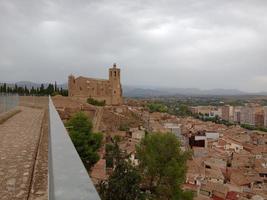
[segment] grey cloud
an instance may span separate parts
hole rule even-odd
[[[152,85],[174,87],[227,88],[235,88],[252,91],[266,90],[267,68],[266,64],[267,36],[267,2],[263,0],[245,1],[241,0],[233,1],[229,0],[221,1],[208,0],[204,1],[192,0],[181,1],[173,0],[142,0],[130,1],[120,0],[116,1],[102,0],[58,0],[54,1],[16,0],[0,0],[0,81],[15,81],[26,80],[42,82],[51,81],[66,82],[67,76],[71,73],[78,75],[101,77],[107,77],[107,69],[113,62],[117,62],[122,68],[123,78],[123,84],[138,85]]]

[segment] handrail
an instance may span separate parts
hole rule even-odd
[[[49,98],[49,122],[50,127],[49,144],[49,185],[49,200],[101,200],[85,168],[61,120],[50,97]]]

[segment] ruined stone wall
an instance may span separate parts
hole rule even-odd
[[[69,83],[69,96],[74,97],[83,97],[88,98],[90,97],[99,100],[105,100],[107,104],[111,104],[111,98],[112,92],[110,82],[107,80],[100,80],[82,77],[77,77],[79,78],[70,78]]]
[[[83,77],[81,76],[77,78],[71,75],[69,78],[68,84],[69,94],[70,97],[85,98],[89,98],[89,97],[93,98],[97,100],[105,100],[107,105],[119,105],[123,103],[122,96],[122,91],[120,81],[120,69],[116,68],[116,66],[112,66],[114,67],[109,69],[109,78],[108,80],[102,79],[98,79]]]

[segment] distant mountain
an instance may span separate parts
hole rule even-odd
[[[267,97],[267,92],[261,92],[253,93],[245,92],[235,89],[219,89],[221,88],[215,89],[206,90],[195,88],[170,88],[154,87],[138,86],[140,87],[135,86],[123,85],[123,95],[126,97],[149,97],[170,96],[177,96],[181,95],[186,96],[230,96],[253,95],[266,95]],[[13,86],[16,84],[22,87],[27,86],[27,88],[31,88],[32,87],[36,88],[41,86],[42,83],[38,83],[27,81],[18,81],[20,82],[6,84],[9,86]],[[64,84],[58,84],[56,85],[60,88],[67,89],[67,83],[62,83]],[[47,87],[49,83],[43,83],[45,87]]]
[[[171,93],[167,91],[160,90],[154,89],[149,89],[137,88],[129,86],[123,86],[123,95],[127,97],[146,97],[163,96],[167,96],[171,95]]]
[[[138,88],[131,86],[124,86],[123,88],[123,92],[124,96],[131,97],[146,97],[167,96],[177,96],[181,95],[188,96],[212,96],[210,95],[217,96],[231,96],[250,95],[267,95],[267,92],[252,93],[244,92],[239,90],[233,89],[216,89],[204,90],[196,88],[152,88],[154,89],[146,88]]]

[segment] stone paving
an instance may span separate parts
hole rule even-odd
[[[21,107],[22,112],[17,114],[2,124],[0,126],[0,200],[8,200],[12,199],[17,200],[28,199],[30,191],[32,179],[33,172],[40,136],[42,122],[44,115],[44,109],[38,109],[25,107]]]

